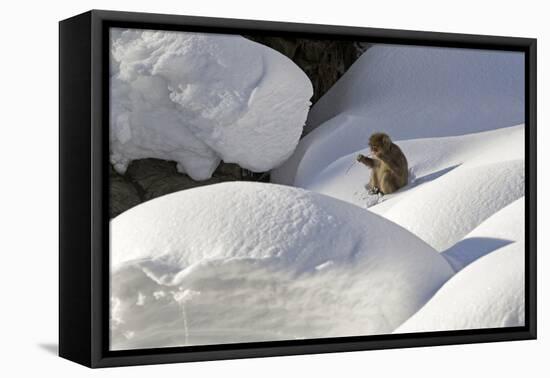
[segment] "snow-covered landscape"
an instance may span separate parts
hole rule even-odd
[[[111,346],[112,350],[487,328],[524,326],[525,222],[525,167],[524,62],[523,53],[394,45],[371,45],[310,109],[311,81],[293,61],[271,48],[239,36],[112,29],[111,36],[111,165],[123,174],[132,160],[154,158],[178,162],[178,170],[195,180],[207,180],[222,160],[256,172],[270,172],[270,183],[234,181],[183,190],[144,202],[113,218],[110,223],[111,303]],[[355,161],[358,154],[370,155],[368,137],[375,132],[386,132],[402,150],[408,161],[409,183],[391,195],[371,194],[366,189],[371,169]]]

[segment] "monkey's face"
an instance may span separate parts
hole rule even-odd
[[[376,156],[381,152],[381,147],[379,145],[373,144],[369,144],[370,149],[373,155]]]
[[[375,133],[370,137],[369,142],[369,146],[371,151],[374,156],[378,157],[380,153],[384,152],[384,151],[388,150],[392,143],[390,138],[386,134],[380,133]]]
[[[380,154],[386,150],[386,146],[384,144],[375,142],[370,142],[369,145],[372,155],[376,157],[379,157],[379,153]]]

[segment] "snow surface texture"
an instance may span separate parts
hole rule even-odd
[[[524,125],[512,127],[455,137],[416,139],[397,142],[407,156],[412,176],[410,184],[392,195],[380,197],[367,195],[365,186],[370,176],[370,169],[356,162],[355,158],[358,153],[369,154],[369,149],[365,148],[338,159],[314,175],[305,173],[296,180],[304,188],[331,196],[371,210],[411,231],[440,252],[452,246],[492,214],[524,195]]]
[[[117,349],[326,337],[389,333],[419,309],[454,272],[444,257],[411,233],[377,215],[350,204],[314,192],[270,184],[238,182],[219,184],[182,191],[147,202],[116,217],[111,223],[111,349]]]
[[[524,122],[524,53],[514,52],[433,47],[386,45],[379,44],[370,48],[360,57],[337,83],[316,103],[308,117],[307,129],[313,128],[341,113],[360,116],[368,126],[383,130],[401,139],[424,137],[457,135],[515,125]]]
[[[456,273],[423,308],[394,332],[408,332],[517,326],[524,325],[524,275],[525,227],[524,223],[525,157],[523,54],[517,53],[378,45],[369,49],[313,108],[309,115],[306,130],[310,132],[301,141],[290,159],[272,173],[272,181],[304,188],[342,200],[377,214],[407,229],[426,242],[447,259]],[[375,131],[387,132],[407,156],[411,175],[408,185],[389,196],[370,195],[365,188],[371,174],[370,169],[356,162],[357,153],[369,155],[368,138]]]
[[[179,32],[127,30],[114,28],[111,32],[111,161],[117,171],[123,173],[131,160],[145,158],[159,158],[178,162],[178,170],[197,180],[208,179],[221,160],[237,164],[253,171],[267,171],[279,165],[289,157],[298,143],[308,112],[313,89],[308,77],[288,58],[274,50],[239,36]]]
[[[305,129],[309,134],[301,140],[296,152],[285,164],[272,173],[272,181],[283,184],[300,186],[298,180],[304,179],[319,167],[324,167],[338,158],[364,148],[369,136],[376,131],[386,132],[395,140],[399,140],[460,135],[513,126],[524,122],[524,53],[464,49],[389,45],[375,45],[367,50],[332,88],[320,99],[310,111]]]
[[[479,258],[497,249],[512,243],[518,243],[521,245],[525,240],[525,197],[522,197],[493,215],[483,222],[459,242],[444,252],[443,254],[457,271],[468,265]]]
[[[524,272],[525,272],[524,235],[517,223],[524,219],[524,197],[496,214],[472,233],[465,241],[473,239],[475,234],[493,238],[493,248],[497,250],[480,258],[464,268],[446,283],[424,307],[397,329],[394,333],[401,333],[469,329],[524,326],[525,317]],[[469,261],[472,247],[481,243],[477,240],[470,244],[470,250],[461,247],[452,251],[455,257],[466,257]],[[514,238],[513,242],[499,248],[495,242],[499,237]]]
[[[272,173],[272,180],[304,189],[257,183],[226,183],[174,193],[137,206],[111,221],[111,348],[118,349],[241,342],[511,326],[524,325],[524,207],[525,135],[523,113],[523,62],[521,54],[498,52],[374,45],[315,106],[308,121],[311,126],[321,124],[300,141],[292,157]],[[368,155],[367,138],[375,130],[388,132],[408,158],[411,173],[410,184],[391,195],[371,196],[364,190],[371,171],[354,161],[358,152]]]

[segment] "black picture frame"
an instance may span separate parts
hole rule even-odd
[[[537,326],[536,305],[536,39],[335,26],[214,18],[93,10],[59,22],[59,170],[60,174],[59,211],[59,356],[90,367],[101,367],[289,355],[486,342],[535,339]],[[267,34],[276,31],[278,35],[355,40],[384,43],[517,51],[525,52],[526,194],[525,302],[526,323],[524,327],[332,338],[289,341],[178,347],[116,351],[108,349],[109,270],[108,143],[108,97],[109,79],[108,28],[113,26],[172,30]]]

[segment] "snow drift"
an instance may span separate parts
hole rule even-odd
[[[378,209],[403,200],[415,191],[420,190],[420,186],[432,181],[459,167],[470,168],[509,161],[524,159],[525,154],[524,141],[524,124],[513,127],[478,133],[452,137],[428,138],[395,141],[406,155],[412,175],[409,186],[400,191],[398,195],[387,195],[383,204],[379,205]],[[370,176],[370,169],[355,161],[358,153],[366,155],[370,154],[369,148],[364,145],[359,149],[328,162],[317,159],[302,162],[300,174],[296,178],[296,185],[326,194],[345,201],[364,207],[364,201],[356,192],[364,187]],[[317,153],[320,149],[315,148],[311,153]]]
[[[240,182],[220,184],[182,191],[144,203],[111,220],[111,348],[116,349],[325,337],[389,333],[421,307],[454,272],[445,258],[409,232],[377,215],[333,198],[304,190],[276,185]]]
[[[245,182],[225,183],[182,191],[141,204],[111,220],[111,349],[123,349],[262,341],[511,326],[524,325],[524,231],[525,142],[522,53],[399,46],[372,46],[315,106],[308,119],[309,134],[301,140],[292,156],[271,174],[273,181],[303,188]],[[123,92],[113,104],[113,162],[122,170],[129,160],[153,153],[162,158],[176,160],[193,177],[207,177],[220,158],[258,169],[275,166],[289,156],[288,139],[296,142],[306,114],[311,88],[297,68],[270,50],[240,38],[184,33],[114,32],[112,90]],[[393,194],[381,197],[365,195],[370,169],[354,162],[358,153],[368,154],[367,137],[374,131],[386,131],[406,154],[411,170],[410,184]],[[149,127],[160,119],[166,128]]]
[[[488,218],[452,247],[443,252],[443,256],[448,260],[456,271],[458,271],[478,259],[500,248],[512,243],[524,244],[525,240],[525,197],[521,197]]]
[[[230,163],[236,163],[253,171],[267,171],[279,165],[289,157],[298,142],[309,109],[312,86],[306,75],[289,59],[274,50],[236,35],[222,35],[180,32],[111,29],[111,161],[117,171],[124,172],[131,160],[150,157],[177,161],[179,170],[197,180],[208,179],[221,160]]]
[[[505,237],[511,237],[518,239],[487,254],[476,260],[459,272],[445,284],[426,305],[396,330],[395,333],[401,333],[507,327],[523,326],[525,321],[525,268],[524,227],[518,227],[517,222],[524,218],[524,199],[522,198],[498,213],[485,224],[481,226],[479,232],[484,235],[503,235],[502,230],[509,230],[515,222],[518,232],[505,233]],[[470,252],[480,252],[486,245],[478,240],[469,245]]]
[[[460,135],[513,126],[524,122],[524,53],[449,48],[388,45],[375,45],[367,50],[329,91],[320,99],[310,111],[305,130],[310,133],[302,139],[296,151],[289,160],[272,174],[273,182],[290,185],[296,184],[295,180],[304,169],[309,175],[311,164],[321,160],[323,164],[364,148],[370,135],[377,131],[387,132],[394,140],[399,140]]]
[[[310,190],[322,193],[371,210],[411,231],[440,252],[452,246],[492,214],[524,195],[525,175],[524,125],[453,137],[416,139],[397,142],[407,157],[412,175],[410,184],[394,194],[379,198],[366,195],[365,186],[370,176],[370,169],[354,161],[358,153],[369,154],[369,149],[365,148],[342,157],[324,167],[322,160],[305,165],[296,178],[296,184]]]
[[[297,186],[342,200],[382,216],[416,235],[445,257],[457,272],[419,311],[393,332],[395,333],[520,326],[524,324],[524,279],[525,247],[524,204],[525,178],[524,73],[523,53],[378,45],[369,49],[313,108],[309,114],[306,129],[309,133],[300,142],[292,157],[272,172],[272,182]],[[408,159],[411,176],[409,184],[395,193],[381,197],[368,194],[365,188],[371,173],[368,168],[354,161],[358,153],[369,155],[368,138],[375,131],[387,132],[401,148]]]
[[[436,249],[442,251],[452,246],[484,220],[500,209],[524,195],[524,163],[521,159],[514,161],[490,164],[473,168],[461,167],[455,169],[434,181],[427,183],[413,193],[409,195],[406,201],[400,201],[385,211],[380,210],[387,219],[391,220],[409,230]],[[378,212],[374,206],[373,211]]]
[[[308,116],[307,131],[341,113],[363,117],[366,129],[384,130],[401,139],[456,135],[510,126],[524,122],[524,53],[488,50],[390,45],[377,44],[368,49],[333,87],[317,102]]]

